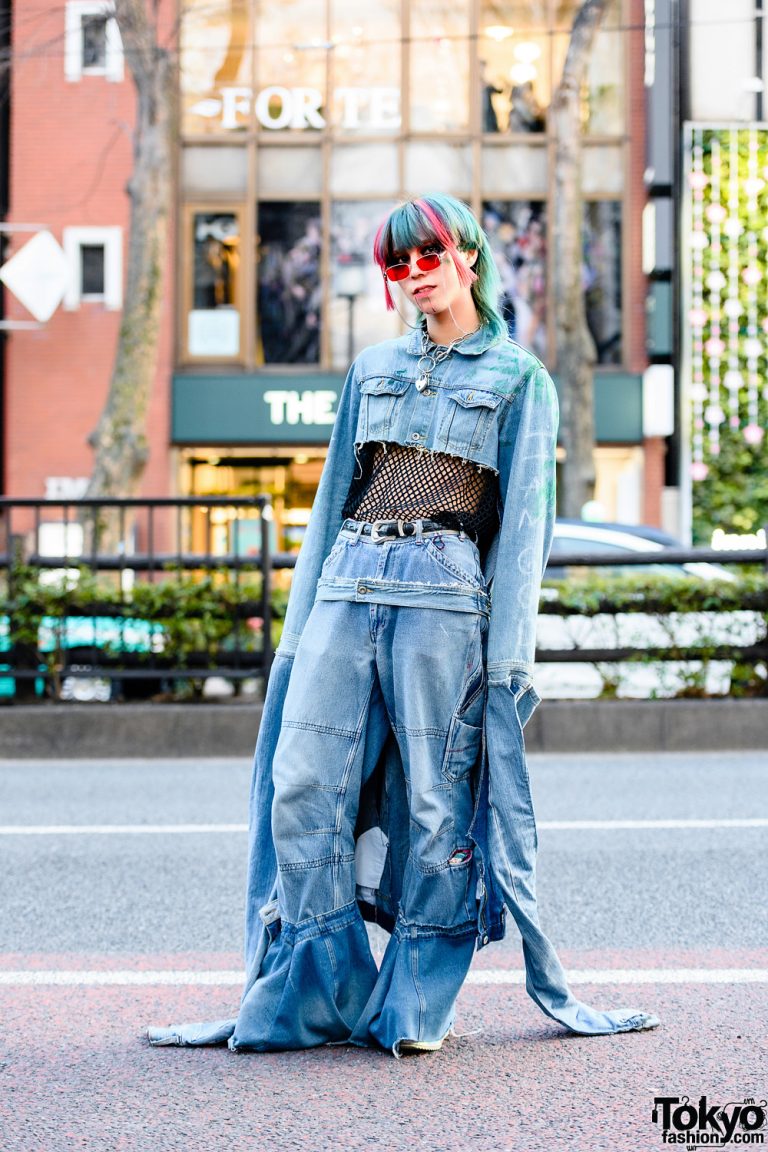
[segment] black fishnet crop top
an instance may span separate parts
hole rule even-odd
[[[477,541],[481,553],[485,552],[499,526],[498,501],[498,478],[495,472],[454,455],[401,446],[396,443],[367,442],[358,449],[357,456],[360,466],[351,483],[341,515],[361,521],[428,518],[449,529],[462,529]]]

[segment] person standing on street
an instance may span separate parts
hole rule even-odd
[[[148,1030],[152,1044],[228,1044],[231,1050],[271,1051],[345,1042],[401,1054],[438,1049],[453,1029],[456,999],[476,950],[503,937],[508,908],[522,933],[528,992],[547,1014],[575,1033],[609,1033],[655,1027],[657,1018],[638,1010],[599,1011],[574,999],[554,949],[539,927],[534,880],[536,832],[522,730],[539,701],[532,680],[539,589],[551,542],[555,506],[556,396],[550,376],[537,358],[509,339],[498,306],[500,282],[487,237],[467,206],[447,195],[428,195],[395,208],[379,229],[374,250],[390,308],[398,291],[419,317],[410,334],[365,348],[349,370],[316,500],[297,564],[283,632],[270,678],[256,752],[251,802],[249,876],[246,915],[246,985],[236,1019]],[[365,919],[382,924],[391,934],[379,969],[370,950]]]

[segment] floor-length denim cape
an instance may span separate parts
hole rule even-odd
[[[271,829],[272,761],[280,730],[282,709],[296,649],[315,597],[322,566],[342,524],[342,508],[357,464],[356,445],[376,440],[455,455],[499,474],[500,527],[483,565],[492,594],[487,641],[487,695],[482,753],[475,770],[476,813],[470,832],[479,867],[477,948],[505,936],[505,909],[510,909],[522,937],[527,991],[543,1011],[575,1033],[596,1034],[647,1028],[659,1023],[654,1016],[633,1010],[598,1011],[574,998],[555,950],[540,928],[535,893],[536,830],[522,731],[539,701],[532,680],[540,584],[549,551],[555,510],[555,457],[558,412],[554,385],[540,361],[511,340],[495,338],[483,327],[436,367],[428,388],[416,389],[421,343],[419,332],[367,348],[354,362],[346,380],[321,481],[296,566],[284,628],[271,673],[256,750],[250,804],[249,865],[246,916],[246,990],[255,982],[279,912],[275,898],[277,869]],[[357,830],[358,897],[363,915],[388,927],[394,922],[407,852],[408,809],[404,778],[396,742],[392,738],[362,795]],[[174,1027],[158,1042],[192,1044],[222,1042],[233,1035],[235,1020]],[[365,603],[375,600],[375,589],[366,588]]]

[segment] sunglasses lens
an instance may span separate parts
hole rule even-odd
[[[399,263],[394,265],[387,267],[385,271],[386,277],[391,281],[398,281],[403,280],[409,276],[410,272],[410,264],[404,263]],[[423,271],[430,271],[435,269],[441,264],[441,253],[436,252],[425,254],[416,260],[417,266]]]

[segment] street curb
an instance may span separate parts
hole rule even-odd
[[[88,758],[181,758],[252,755],[262,710],[260,702],[234,704],[119,704],[8,706],[0,708],[0,759]],[[588,701],[545,701],[533,716],[524,733],[529,753],[579,753],[768,750],[768,699],[750,700]]]
[[[254,701],[241,704],[90,704],[15,706],[0,708],[0,757],[8,759],[114,758],[131,757],[147,758],[252,756],[263,705]]]
[[[546,701],[538,708],[525,731],[528,752],[675,752],[757,750],[768,750],[768,700],[722,699],[698,700],[638,700],[582,701]]]

